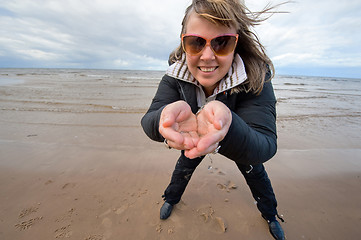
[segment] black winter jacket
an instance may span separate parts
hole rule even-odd
[[[269,80],[264,85],[262,92],[258,95],[243,92],[230,94],[230,90],[218,94],[216,99],[224,103],[232,111],[232,123],[226,136],[220,143],[219,153],[232,160],[240,164],[249,165],[253,165],[263,163],[273,157],[277,150],[276,115],[276,111],[275,107],[276,101],[272,84]],[[147,112],[141,120],[141,124],[147,136],[156,141],[165,141],[159,131],[159,123],[161,112],[166,105],[179,100],[184,100],[190,105],[193,113],[198,111],[196,88],[198,87],[191,83],[176,79],[165,74],[160,83],[158,89]]]

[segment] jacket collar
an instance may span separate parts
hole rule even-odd
[[[232,65],[228,72],[224,78],[220,80],[218,85],[215,89],[212,96],[214,96],[220,93],[231,89],[241,84],[247,79],[247,75],[245,69],[243,61],[240,56],[236,54],[233,61]],[[186,63],[185,54],[183,54],[182,58],[170,66],[167,70],[166,75],[187,82],[191,83],[201,88],[200,84],[194,77],[190,72]]]

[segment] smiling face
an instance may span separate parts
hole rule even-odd
[[[234,51],[226,56],[219,56],[215,55],[210,46],[206,45],[202,52],[198,55],[194,56],[186,53],[186,59],[188,68],[191,73],[203,87],[204,90],[207,96],[213,95],[213,91],[217,86],[219,81],[226,75],[230,68],[232,64],[234,56]],[[193,11],[189,16],[185,27],[186,31],[185,34],[189,35],[188,34],[201,36],[206,39],[212,39],[218,36],[228,34],[236,34],[236,30],[222,25],[216,25],[208,20],[200,16]]]

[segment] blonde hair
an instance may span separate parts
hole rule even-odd
[[[186,9],[182,24],[182,30],[181,34],[186,33],[186,24],[191,12],[194,12],[217,25],[218,24],[229,27],[234,27],[239,35],[239,37],[235,52],[239,54],[244,61],[246,72],[248,77],[245,83],[233,89],[232,93],[242,91],[251,92],[258,94],[262,91],[265,79],[267,73],[270,72],[270,76],[267,80],[271,80],[274,76],[274,67],[272,62],[265,52],[265,48],[260,42],[258,38],[251,28],[259,24],[269,17],[267,17],[262,19],[259,17],[265,13],[273,13],[269,11],[274,8],[268,5],[265,9],[260,12],[254,13],[249,10],[245,5],[238,0],[193,0],[191,5]],[[183,54],[185,54],[181,44],[170,54],[169,62],[172,63],[181,59]]]

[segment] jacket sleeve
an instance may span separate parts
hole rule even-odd
[[[161,113],[164,107],[168,104],[172,103],[176,101],[181,100],[181,98],[176,80],[170,77],[165,75],[160,82],[156,93],[148,110],[141,120],[141,124],[146,135],[150,138],[155,141],[160,141],[158,142],[165,141],[163,137],[159,132],[159,122]]]
[[[240,94],[240,97],[237,97],[237,103],[235,108],[232,112],[232,122],[228,132],[224,139],[220,142],[221,148],[218,152],[240,164],[251,165],[259,164],[265,162],[274,156],[277,150],[276,116],[276,110],[275,108],[276,100],[271,82],[270,81],[265,83],[262,92],[258,95],[254,95],[250,93],[244,94]]]

